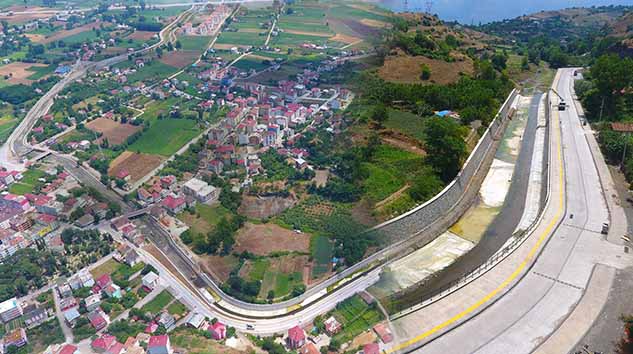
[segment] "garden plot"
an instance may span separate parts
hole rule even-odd
[[[11,84],[31,84],[34,80],[28,78],[36,74],[37,74],[37,70],[43,70],[37,68],[45,68],[48,66],[45,64],[31,63],[13,62],[5,65],[0,66],[0,77],[7,77],[6,81]]]
[[[248,251],[257,255],[267,255],[276,252],[308,252],[310,248],[310,234],[299,233],[286,229],[274,224],[257,224],[247,223],[240,231],[236,238],[235,252],[239,252]]]
[[[130,151],[125,151],[110,163],[110,167],[108,171],[108,175],[115,176],[122,170],[127,170],[130,175],[131,181],[132,183],[140,179],[152,171],[160,165],[163,160],[162,156],[139,153],[135,153]]]
[[[105,139],[107,139],[108,143],[112,145],[119,145],[125,142],[129,136],[142,129],[143,127],[125,123],[116,122],[110,119],[104,118],[98,118],[86,124],[86,128],[103,134],[95,143],[100,143]]]

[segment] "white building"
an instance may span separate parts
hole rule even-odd
[[[22,309],[17,299],[15,297],[0,303],[0,317],[4,323],[6,323],[22,315],[23,314]]]
[[[219,196],[219,189],[212,186],[203,181],[196,178],[192,178],[184,184],[183,189],[185,194],[189,195],[197,199],[199,202],[206,203],[216,200]]]

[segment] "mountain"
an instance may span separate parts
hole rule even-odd
[[[606,6],[604,7],[582,8],[571,8],[553,11],[543,11],[528,15],[517,17],[512,19],[494,22],[476,27],[478,30],[510,40],[521,42],[526,42],[535,37],[546,36],[551,39],[565,41],[598,35],[606,35],[613,32],[616,25],[621,33],[627,30],[625,23],[621,23],[623,16],[629,17],[630,12],[633,11],[633,6]]]

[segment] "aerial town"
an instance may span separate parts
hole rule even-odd
[[[0,353],[92,354],[257,353],[279,354],[528,353],[633,353],[632,257],[629,218],[633,216],[633,156],[628,145],[633,144],[633,7],[616,1],[569,8],[553,3],[550,10],[530,0],[520,14],[507,4],[487,10],[466,4],[456,12],[435,1],[257,0],[179,3],[168,1],[85,2],[44,0],[36,3],[7,0],[0,5]]]

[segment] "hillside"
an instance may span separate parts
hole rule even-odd
[[[544,11],[507,20],[495,22],[475,27],[479,30],[503,38],[507,41],[527,42],[534,37],[545,36],[555,40],[566,41],[598,34],[608,34],[617,23],[619,19],[633,8],[629,6],[605,6],[592,8],[571,8],[554,11]]]
[[[378,70],[378,74],[382,79],[393,82],[406,83],[429,83],[448,84],[456,81],[463,75],[471,75],[474,71],[473,57],[489,52],[492,48],[484,40],[490,42],[494,38],[486,34],[470,29],[466,29],[458,25],[452,26],[445,23],[436,17],[424,14],[405,13],[394,15],[394,28],[388,36],[386,43],[388,51],[385,56],[383,66]]]

